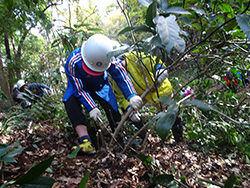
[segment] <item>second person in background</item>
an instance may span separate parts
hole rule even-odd
[[[136,52],[129,52],[119,55],[118,57],[122,62],[122,64],[128,73],[131,78],[133,84],[137,93],[141,96],[145,91],[149,85],[150,86],[156,82],[158,88],[155,88],[149,93],[145,96],[145,100],[155,106],[159,109],[160,107],[160,103],[154,99],[157,99],[164,95],[170,95],[172,91],[172,86],[168,78],[168,73],[166,69],[161,60],[156,61],[156,57],[149,55],[145,55],[144,53],[136,54]],[[173,136],[176,142],[180,142],[182,139],[183,129],[180,117],[178,115],[172,129]],[[118,102],[125,111],[129,109],[130,105],[124,98],[121,91],[118,86],[114,82],[113,89]],[[142,127],[143,125],[140,115],[138,111],[134,111],[134,112],[130,114],[130,118],[133,123],[138,127]],[[147,87],[144,75],[145,74],[148,83]],[[141,59],[143,65],[140,64],[139,59]]]

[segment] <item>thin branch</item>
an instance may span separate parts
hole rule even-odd
[[[245,123],[237,121],[228,116],[221,112],[213,108],[211,110],[225,117],[234,123],[238,125],[250,125],[250,123]]]

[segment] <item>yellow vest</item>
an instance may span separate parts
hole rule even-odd
[[[147,88],[142,70],[144,69],[145,74],[148,82],[148,86],[151,86],[154,82],[154,73],[153,75],[155,65],[163,63],[160,59],[158,63],[156,63],[156,57],[148,56],[141,54],[141,57],[143,69],[142,68],[135,52],[128,52],[130,53],[126,53],[126,62],[127,64],[126,69],[133,83],[133,85],[138,95],[142,95],[146,89]],[[159,96],[158,98],[158,96],[156,91],[152,91],[147,94],[145,98],[145,100],[149,102],[154,105],[158,104],[158,101],[153,101],[156,99],[160,98],[163,95],[168,95],[172,92],[172,88],[171,84],[167,78],[166,78],[159,88],[157,88]],[[126,110],[129,105],[129,101],[126,100],[123,95],[121,91],[114,81],[112,85],[117,101],[122,108]]]

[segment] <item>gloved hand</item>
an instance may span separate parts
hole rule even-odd
[[[138,110],[143,104],[143,102],[140,96],[134,96],[129,99],[130,104],[130,108],[131,106],[134,110]]]
[[[23,98],[23,94],[19,92],[16,97],[18,99],[22,99]]]
[[[26,100],[25,107],[26,108],[31,108],[32,104],[31,102],[27,101]]]
[[[92,109],[89,113],[90,117],[94,119],[96,122],[97,120],[97,118],[100,117],[101,119],[101,111],[97,108]]]
[[[137,111],[132,111],[129,116],[129,117],[132,122],[138,122],[141,120],[140,116],[141,118],[141,114]]]
[[[158,69],[156,72],[155,77],[156,75],[157,82],[161,84],[168,76],[168,73],[166,69]]]

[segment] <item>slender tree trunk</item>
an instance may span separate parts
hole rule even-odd
[[[5,32],[4,37],[5,46],[8,63],[7,61],[7,73],[8,71],[7,78],[8,76],[7,84],[8,82],[7,88],[9,85],[9,92],[7,93],[12,93],[13,84],[12,81],[13,83],[14,74],[12,60],[11,56],[10,47],[8,36],[8,34],[9,33]]]
[[[8,85],[6,74],[5,70],[4,70],[2,58],[1,47],[0,49],[0,86],[4,94],[8,100],[9,102],[7,103],[12,104],[13,102],[12,95],[11,95]]]

